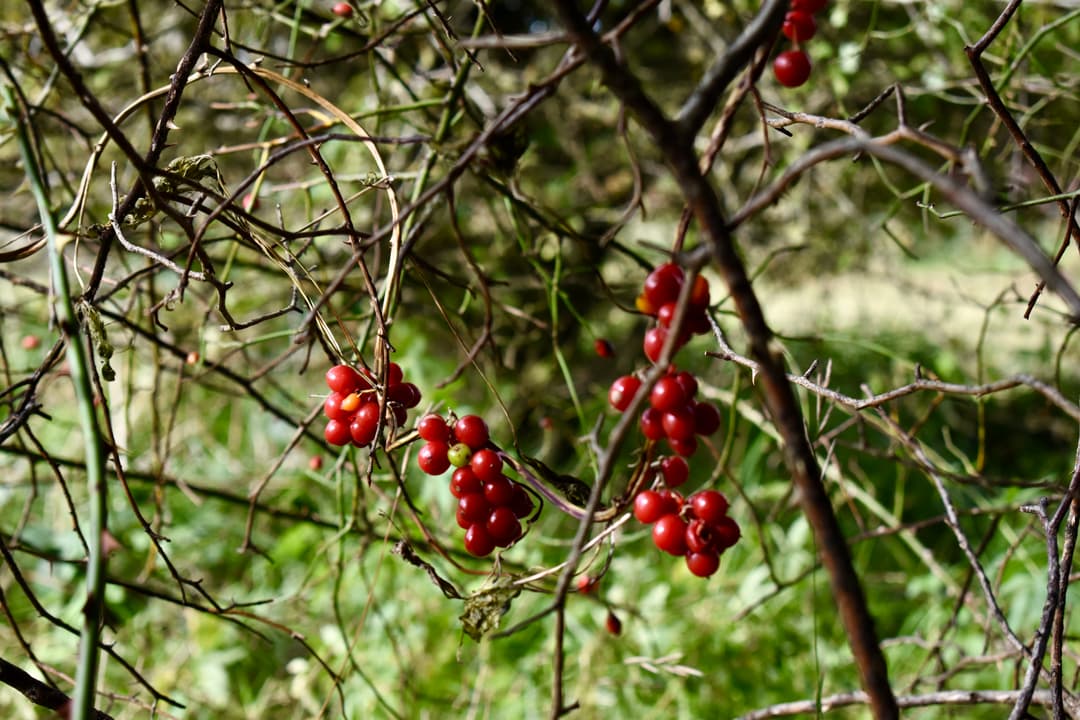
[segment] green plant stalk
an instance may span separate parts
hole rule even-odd
[[[55,294],[54,311],[66,343],[66,357],[75,391],[81,427],[84,437],[90,518],[88,538],[89,552],[86,576],[86,598],[83,614],[74,700],[70,717],[74,720],[88,720],[93,717],[97,674],[99,666],[99,643],[103,612],[105,570],[102,549],[102,539],[107,517],[107,492],[102,438],[94,405],[86,353],[78,331],[79,325],[71,296],[57,227],[27,130],[27,120],[18,109],[10,86],[5,85],[0,87],[5,111],[16,125],[19,146],[25,173],[38,206],[42,227],[46,235],[52,285]]]

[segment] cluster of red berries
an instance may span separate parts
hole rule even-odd
[[[674,318],[678,299],[684,283],[684,270],[674,263],[665,263],[652,270],[646,278],[641,292],[634,303],[639,311],[656,319],[657,324],[644,335],[643,349],[650,361],[657,362]],[[710,301],[709,283],[703,276],[697,275],[690,292],[689,303],[680,334],[675,342],[675,351],[685,345],[692,335],[709,333],[710,326],[706,312]]]
[[[672,555],[685,557],[689,571],[698,577],[709,577],[718,570],[721,554],[739,540],[741,532],[737,522],[727,514],[729,505],[725,495],[715,490],[702,490],[685,499],[674,489],[644,490],[635,497],[634,515],[640,522],[652,525],[652,539],[657,548]]]
[[[323,435],[329,444],[341,446],[351,443],[359,447],[369,445],[375,438],[379,424],[379,394],[376,388],[377,382],[373,374],[366,370],[361,372],[347,365],[336,365],[326,372],[326,382],[331,392],[324,402],[324,413],[329,419]],[[403,427],[407,419],[407,410],[419,405],[421,394],[415,383],[403,382],[403,371],[397,363],[390,363],[387,370],[385,398],[386,419],[393,422],[396,427]]]
[[[450,493],[459,500],[456,515],[457,524],[465,530],[464,547],[470,554],[480,557],[488,555],[497,547],[508,547],[519,539],[524,532],[520,521],[533,513],[534,503],[528,491],[503,473],[503,461],[496,446],[490,441],[489,429],[483,419],[475,415],[467,415],[457,419],[451,427],[441,415],[429,414],[420,419],[417,425],[418,434],[425,442],[417,454],[417,464],[428,475],[441,475],[451,467],[455,467],[450,483]]]
[[[791,10],[786,14],[782,27],[782,32],[795,46],[781,53],[775,58],[773,67],[776,78],[783,85],[789,87],[798,87],[806,82],[811,72],[811,60],[800,44],[811,39],[816,34],[817,26],[814,15],[825,7],[827,0],[791,0]]]
[[[698,447],[697,436],[710,436],[719,429],[721,419],[719,411],[713,403],[695,400],[698,387],[697,380],[691,372],[672,370],[656,381],[649,394],[649,406],[641,414],[639,422],[642,433],[650,440],[665,439],[672,451],[683,457],[693,456]],[[609,402],[615,410],[625,411],[641,386],[641,381],[636,375],[626,375],[616,379],[609,390]]]

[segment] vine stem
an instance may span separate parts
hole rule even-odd
[[[58,229],[28,131],[29,118],[17,107],[11,87],[5,84],[0,90],[6,114],[15,120],[19,147],[26,175],[36,202],[46,240],[54,298],[54,312],[66,345],[66,356],[75,392],[81,429],[84,438],[90,521],[86,581],[86,599],[83,612],[75,690],[71,718],[75,720],[88,720],[95,716],[94,702],[99,661],[99,645],[104,603],[105,569],[102,541],[107,522],[107,492],[102,435],[94,405],[94,397],[86,351],[79,336],[79,325],[69,286],[62,250],[58,242]]]

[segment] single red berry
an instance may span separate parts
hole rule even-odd
[[[348,444],[351,440],[351,436],[348,422],[332,419],[328,421],[324,432],[324,436],[327,442],[333,445],[340,446]]]
[[[645,524],[651,524],[657,521],[662,517],[677,512],[674,500],[655,490],[643,490],[636,495],[634,502],[634,515],[637,520]]]
[[[348,423],[351,419],[353,413],[345,411],[341,406],[343,401],[347,396],[337,392],[332,392],[324,402],[324,414],[330,419]]]
[[[695,517],[711,525],[716,526],[726,517],[729,507],[728,501],[723,494],[715,490],[708,489],[696,492],[689,499],[690,506]]]
[[[483,492],[485,497],[493,507],[505,506],[508,507],[512,504],[515,493],[515,484],[506,476],[501,474],[496,477],[483,481]]]
[[[619,636],[622,631],[622,624],[619,618],[609,609],[605,624],[606,631],[613,636]]]
[[[675,556],[685,555],[687,550],[685,536],[687,524],[678,514],[666,514],[655,522],[652,532],[653,540],[656,547],[665,552]]]
[[[662,327],[653,327],[646,331],[643,343],[643,349],[647,358],[654,363],[658,362],[667,336],[667,330]]]
[[[675,379],[684,390],[687,400],[692,400],[698,392],[698,383],[696,378],[691,372],[683,370],[672,375]]]
[[[388,365],[386,384],[388,389],[401,383],[403,379],[403,371],[399,364],[392,362]]]
[[[507,547],[522,536],[522,528],[519,520],[510,508],[505,506],[501,506],[492,509],[486,522],[486,529],[496,546]]]
[[[675,301],[678,297],[683,280],[684,273],[680,267],[672,263],[665,263],[655,269],[646,277],[643,288],[644,295],[653,306],[658,308],[667,303]]]
[[[484,420],[476,415],[467,415],[458,419],[453,428],[454,435],[457,441],[464,443],[474,450],[482,448],[489,441],[489,430]]]
[[[360,389],[366,385],[362,377],[356,370],[349,366],[345,365],[337,365],[329,369],[326,374],[326,382],[331,391],[347,394],[356,390]]]
[[[417,430],[420,437],[427,441],[437,441],[449,443],[451,436],[450,429],[446,422],[441,416],[434,414],[429,414],[421,418],[417,424]]]
[[[483,493],[483,484],[475,475],[469,467],[465,466],[455,470],[452,476],[450,484],[450,489],[451,493],[454,497],[459,499],[465,495],[473,493]]]
[[[474,522],[465,517],[460,507],[456,510],[455,517],[456,521],[459,527],[466,530],[474,524]]]
[[[713,526],[699,519],[695,519],[688,523],[686,533],[686,545],[689,553],[695,553],[711,551],[715,550],[717,540]]]
[[[665,436],[665,432],[663,426],[663,413],[651,407],[647,407],[642,413],[639,420],[640,427],[644,436],[648,439],[653,440],[659,440]]]
[[[406,408],[412,408],[418,405],[422,397],[419,389],[414,383],[399,383],[388,388],[387,393],[388,400],[395,402]]]
[[[576,581],[578,592],[587,595],[592,593],[598,585],[599,580],[587,574],[579,575]]]
[[[448,457],[448,447],[445,442],[437,441],[429,441],[419,449],[417,456],[417,463],[421,470],[427,474],[432,475],[440,475],[450,468],[450,463]]]
[[[696,435],[709,436],[715,433],[719,428],[721,421],[721,417],[719,411],[716,406],[711,403],[705,402],[696,402],[693,409],[695,429]]]
[[[460,469],[468,465],[471,459],[472,451],[465,443],[457,443],[449,447],[447,454],[448,459],[451,465]]]
[[[478,478],[482,481],[486,482],[502,477],[503,461],[495,451],[486,448],[476,451],[473,455],[470,461],[470,466]]]
[[[608,396],[609,402],[613,408],[621,412],[625,411],[629,406],[641,385],[641,381],[636,376],[630,375],[626,375],[616,379],[610,387]]]
[[[703,276],[699,274],[695,278],[691,291],[689,301],[692,308],[702,308],[707,307],[710,303],[710,292],[708,280]]]
[[[664,412],[680,408],[686,405],[688,398],[683,387],[673,375],[666,375],[658,379],[650,392],[650,405],[657,410]]]
[[[660,470],[664,477],[664,481],[668,488],[673,488],[680,486],[686,482],[689,476],[689,467],[687,462],[683,457],[677,456],[670,456],[663,458],[660,462]]]
[[[360,447],[370,444],[375,438],[378,426],[379,412],[378,404],[372,401],[363,404],[356,413],[350,425],[350,431],[353,444]]]
[[[688,310],[687,316],[684,325],[684,330],[688,331],[693,335],[701,335],[709,333],[712,329],[707,312],[706,307],[699,307],[691,306]]]
[[[794,42],[800,42],[809,40],[816,34],[817,26],[815,19],[811,13],[801,10],[792,10],[786,14],[782,27],[783,34],[790,40]]]
[[[464,542],[465,549],[471,554],[477,557],[483,557],[491,553],[495,547],[495,543],[488,532],[484,522],[479,522],[470,526],[466,531]]]
[[[614,347],[610,341],[604,338],[597,338],[594,343],[594,349],[597,355],[602,358],[610,358],[614,357],[615,353]]]
[[[717,550],[723,551],[737,543],[741,536],[741,531],[736,521],[729,516],[720,519],[714,526],[714,532],[717,538]]]
[[[520,519],[526,518],[534,512],[535,504],[529,492],[519,483],[514,483],[514,495],[510,505],[516,517]]]
[[[24,349],[31,350],[35,349],[41,342],[34,336],[28,336],[23,338],[22,342]],[[192,366],[198,364],[201,355],[196,351],[189,351],[185,357],[185,364]],[[33,347],[28,347],[28,341],[31,346]]]
[[[464,518],[475,523],[485,523],[492,509],[490,504],[481,492],[467,494],[458,499],[458,509]]]
[[[671,440],[680,440],[684,441],[693,438],[695,433],[695,421],[693,412],[687,405],[662,413],[662,425],[666,436]]]
[[[30,334],[32,335],[26,335],[22,337],[20,342],[21,346],[24,350],[31,351],[37,349],[41,343],[40,337]],[[198,363],[198,354],[195,352],[195,361],[186,364],[192,365]]]
[[[691,573],[699,577],[708,577],[714,574],[719,568],[719,554],[714,550],[709,551],[687,553],[686,564]]]
[[[658,325],[666,329],[669,329],[674,319],[678,303],[672,302],[662,305],[656,314]]]
[[[805,83],[809,77],[811,70],[811,64],[808,54],[802,50],[789,50],[779,54],[774,61],[774,73],[778,81],[783,85],[789,87],[798,87]]]
[[[323,458],[318,455],[314,455],[309,458],[308,465],[309,469],[316,472],[322,469],[323,465]]]
[[[821,11],[827,4],[827,0],[792,0],[791,5],[791,11],[804,11],[812,14]]]
[[[668,437],[667,442],[671,450],[677,454],[684,457],[691,457],[697,450],[698,446],[698,442],[695,436],[692,435],[687,438],[674,438]]]
[[[394,419],[395,427],[404,427],[407,420],[407,411],[402,405],[393,404],[387,407]]]

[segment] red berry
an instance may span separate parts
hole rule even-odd
[[[708,577],[714,574],[719,568],[719,555],[714,549],[713,551],[695,552],[687,554],[686,559],[687,566],[691,573],[699,577]]]
[[[521,525],[517,517],[509,507],[501,506],[493,509],[490,513],[486,522],[486,529],[496,546],[507,547],[522,536]]]
[[[675,301],[678,297],[683,279],[683,272],[680,267],[672,263],[665,263],[655,269],[646,277],[643,288],[644,295],[651,305],[658,308],[667,303]]]
[[[457,420],[453,429],[454,435],[457,440],[464,443],[474,450],[478,450],[489,441],[489,430],[484,420],[476,415],[467,415]]]
[[[350,426],[350,431],[353,444],[360,447],[370,444],[375,438],[378,426],[379,412],[378,404],[374,402],[367,402],[361,406],[355,415]]]
[[[689,300],[691,307],[698,308],[702,308],[707,307],[710,303],[710,293],[708,281],[705,277],[699,274],[695,278],[691,291]]]
[[[602,358],[610,358],[614,357],[615,353],[614,347],[610,341],[604,338],[597,338],[594,343],[594,349],[597,355]]]
[[[591,594],[598,584],[598,579],[594,578],[587,574],[585,574],[578,577],[576,582],[578,591],[582,594],[586,595]]]
[[[356,370],[349,366],[345,365],[337,365],[329,369],[326,374],[326,381],[327,385],[332,391],[347,394],[365,386],[366,384],[361,376]]]
[[[341,406],[346,396],[341,393],[336,392],[332,392],[326,399],[324,403],[324,414],[330,419],[348,423],[351,419],[353,413],[345,411]]]
[[[492,509],[490,504],[481,492],[467,494],[459,498],[458,509],[464,518],[475,523],[485,523]]]
[[[714,550],[716,546],[716,538],[713,526],[699,519],[695,519],[688,523],[686,533],[686,544],[689,553],[696,553],[710,551]]]
[[[535,507],[533,500],[529,493],[523,486],[518,483],[514,483],[514,495],[510,505],[516,517],[522,519],[531,515]]]
[[[669,302],[661,306],[656,314],[657,320],[659,326],[666,329],[670,328],[672,322],[674,318],[677,305],[675,302]]]
[[[782,32],[786,37],[794,42],[806,41],[810,39],[815,35],[817,27],[814,17],[808,12],[801,10],[792,10],[786,14],[782,27]]]
[[[323,465],[323,460],[321,456],[317,455],[313,455],[308,462],[308,466],[310,470],[314,471],[318,471],[322,469]]]
[[[622,624],[619,618],[609,609],[605,624],[606,629],[611,635],[618,636],[622,633]]]
[[[470,461],[470,466],[478,478],[485,483],[489,481],[502,477],[503,461],[494,450],[487,449],[482,449],[475,452]]]
[[[418,434],[423,439],[427,441],[437,441],[449,443],[451,436],[450,430],[446,422],[441,416],[434,414],[429,414],[421,418],[417,425]]]
[[[448,457],[448,447],[446,443],[439,441],[429,441],[418,451],[417,458],[418,465],[423,472],[430,475],[439,475],[443,473],[451,466]]]
[[[449,447],[447,454],[448,459],[451,465],[459,469],[463,468],[469,464],[472,453],[471,449],[464,443],[457,443]]]
[[[665,436],[665,432],[663,428],[663,413],[651,407],[647,407],[642,413],[639,420],[639,424],[643,434],[648,440],[659,440]]]
[[[677,512],[674,501],[670,498],[655,490],[643,490],[636,495],[634,502],[634,515],[637,520],[646,524],[650,524],[669,514]]]
[[[474,523],[464,516],[464,515],[460,507],[456,510],[455,517],[456,521],[459,527],[466,530],[474,524]]]
[[[469,467],[460,467],[454,471],[451,479],[450,488],[451,493],[454,497],[459,499],[468,494],[483,492],[483,484],[475,475]]]
[[[493,507],[505,506],[509,507],[513,501],[515,492],[515,484],[507,477],[501,474],[496,477],[483,481],[483,492],[485,497]]]
[[[406,408],[412,408],[418,405],[422,397],[419,389],[414,383],[402,383],[390,386],[387,390],[387,396],[388,400],[395,402]]]
[[[676,514],[666,514],[655,522],[652,532],[653,540],[656,547],[665,552],[675,556],[685,555],[687,550],[685,536],[687,523]]]
[[[659,379],[650,391],[650,405],[657,410],[664,412],[680,408],[686,405],[688,398],[682,385],[671,375],[665,375]]]
[[[707,334],[712,330],[706,308],[702,307],[691,306],[688,310],[686,320],[684,324],[684,330],[688,331],[692,334],[697,335]]]
[[[394,418],[395,427],[403,427],[407,420],[407,410],[400,405],[394,404],[387,407]]]
[[[697,451],[698,443],[697,438],[692,435],[687,438],[667,438],[667,442],[672,451],[681,456],[686,457],[691,457]]]
[[[695,376],[688,371],[680,371],[673,376],[685,392],[687,400],[693,399],[698,390],[698,383]]]
[[[805,83],[809,77],[811,70],[811,63],[808,55],[803,50],[789,50],[779,54],[774,61],[774,73],[778,81],[783,85],[789,87],[798,87]]]
[[[737,543],[741,536],[741,531],[735,520],[729,516],[722,518],[713,527],[717,540],[717,549],[721,552],[729,548]]]
[[[714,404],[706,402],[699,402],[694,404],[693,410],[695,429],[696,434],[704,436],[709,436],[715,433],[719,428],[721,420],[719,411]]]
[[[792,0],[791,5],[791,11],[804,11],[812,14],[821,11],[827,4],[827,0]]]
[[[684,498],[677,490],[666,488],[659,491],[661,495],[665,498],[665,502],[669,502],[672,508],[671,512],[676,513],[681,512],[685,502]]]
[[[465,549],[471,554],[477,557],[482,557],[491,553],[495,547],[495,543],[488,532],[483,522],[479,522],[470,526],[466,531],[464,542]]]
[[[713,526],[719,525],[723,519],[727,517],[729,506],[728,501],[724,495],[718,491],[709,489],[695,493],[688,499],[694,516],[695,517]]]
[[[333,445],[342,446],[347,444],[352,440],[348,423],[334,419],[330,419],[327,424],[324,432],[324,436],[327,442]]]
[[[662,418],[662,425],[666,436],[671,440],[687,440],[694,437],[695,427],[695,421],[693,411],[685,405],[663,413]]]
[[[631,375],[627,375],[618,378],[613,382],[609,390],[608,399],[612,407],[620,412],[625,411],[629,406],[641,385],[641,381],[635,376]]]
[[[670,488],[674,488],[680,486],[685,483],[689,476],[689,467],[687,461],[683,458],[679,456],[670,456],[662,459],[660,463],[660,468],[663,475],[665,484]]]
[[[667,330],[662,327],[655,327],[649,329],[645,334],[643,344],[643,349],[647,358],[654,363],[658,362],[660,358],[661,352],[667,336]]]
[[[387,369],[387,374],[386,385],[388,389],[401,383],[403,379],[403,371],[399,364],[391,362]]]
[[[40,346],[41,342],[40,338],[35,335],[26,335],[22,337],[20,342],[21,346],[24,350],[31,351],[36,349]],[[189,362],[186,364],[193,365],[198,362],[198,353],[195,353],[195,358],[194,362]]]

